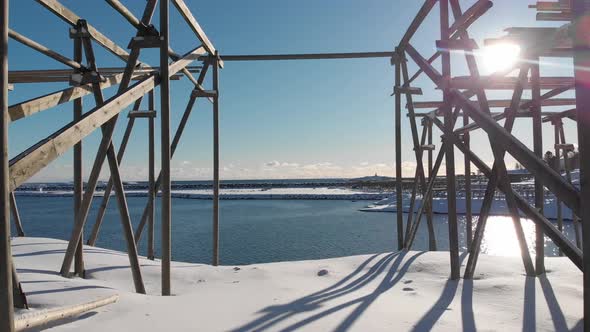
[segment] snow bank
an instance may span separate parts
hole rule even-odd
[[[397,212],[397,206],[395,197],[388,197],[367,206],[359,211],[370,212]],[[490,215],[502,215],[509,216],[510,214],[505,199],[495,199],[492,204]],[[548,219],[557,220],[557,201],[554,199],[546,199],[544,204],[543,213]],[[433,213],[438,214],[448,214],[448,203],[446,198],[433,198]],[[483,198],[479,197],[472,197],[472,215],[479,215],[483,202]],[[466,198],[456,197],[457,214],[466,214]],[[573,220],[572,210],[568,208],[565,204],[561,203],[562,209],[562,216],[563,220]],[[403,198],[403,212],[409,213],[410,209],[410,198],[407,196]],[[421,198],[417,198],[414,212],[417,212],[422,202]],[[534,205],[534,202],[530,201],[531,205]],[[522,212],[521,216],[525,216]]]
[[[481,255],[475,281],[448,281],[448,253],[442,252],[365,255],[312,261],[274,263],[235,267],[227,266],[214,267],[200,264],[172,263],[174,297],[160,297],[159,262],[140,259],[148,296],[134,294],[127,256],[122,253],[99,248],[85,247],[85,254],[88,279],[64,279],[57,274],[66,245],[64,241],[42,238],[16,238],[13,242],[13,251],[19,274],[33,310],[80,303],[113,294],[120,294],[118,302],[53,327],[52,331],[292,331],[398,331],[517,330],[533,331],[582,330],[582,273],[565,258],[547,258],[546,263],[549,273],[539,278],[524,277],[521,259]]]

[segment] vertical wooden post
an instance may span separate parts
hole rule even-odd
[[[213,76],[212,78],[213,90],[217,92],[213,104],[213,140],[214,144],[213,149],[213,229],[213,260],[212,264],[215,266],[219,265],[219,180],[220,182],[219,175],[219,73],[218,54],[215,54],[215,59],[213,63]]]
[[[428,149],[428,182],[432,181],[433,171],[433,150]],[[429,208],[427,212],[427,221],[430,220],[433,224],[433,199],[432,195],[427,198],[423,196],[423,201],[424,203],[427,199]],[[426,123],[428,127],[428,134],[427,139],[428,145],[433,145],[433,123],[431,119],[427,119]]]
[[[576,27],[571,31],[575,31],[574,44],[574,55],[575,83],[577,111],[578,141],[580,157],[580,201],[581,210],[580,217],[583,222],[588,223],[590,220],[590,86],[587,84],[590,77],[588,73],[584,68],[590,67],[590,30],[586,28],[590,15],[590,3],[585,0],[573,0],[573,11]],[[584,331],[590,331],[590,258],[590,228],[585,224],[582,228],[584,264],[584,274],[583,278],[584,288]]]
[[[472,201],[471,178],[471,162],[467,154],[464,154],[464,175],[465,173],[464,182],[465,197],[466,219],[466,244],[468,248],[471,246],[473,236],[472,211]],[[468,131],[463,134],[463,141],[467,149],[470,149],[470,135]],[[463,118],[463,125],[466,126],[469,124],[469,117],[464,111]]]
[[[83,194],[82,163],[82,141],[81,141],[75,145],[73,151],[73,175],[74,209],[74,223],[79,222],[79,214],[81,206]],[[75,264],[74,271],[79,277],[84,278],[84,274],[83,245],[84,237],[83,231],[75,253]],[[82,98],[78,98],[73,101],[73,115],[74,121],[79,120],[82,116],[83,109]],[[74,38],[74,61],[81,63],[82,61],[82,44],[80,38]]]
[[[422,167],[416,167],[414,179],[414,185],[412,191],[409,210],[406,224],[405,239],[409,237],[411,226],[412,228],[412,220],[414,216],[414,211],[416,200],[417,191],[421,181],[419,180],[420,176],[421,168],[423,173],[423,164]],[[414,147],[419,150],[421,157],[422,157],[423,151],[422,146],[426,145],[427,131],[428,131],[427,126],[423,120],[422,124],[423,128],[420,142],[420,146]],[[426,185],[424,185],[423,188],[420,188],[422,193],[426,192]],[[433,238],[429,233],[431,244],[433,239]],[[415,121],[415,117],[411,117],[413,118],[409,121]],[[420,158],[420,162],[422,164],[423,158]],[[436,250],[431,247],[429,250]],[[423,196],[423,201],[425,200]],[[424,176],[424,174],[421,175]]]
[[[448,210],[449,245],[451,269],[451,273],[450,278],[454,280],[460,278],[460,270],[459,253],[456,200],[455,165],[454,148],[454,144],[447,144],[447,149],[445,153],[446,161],[447,192]],[[448,0],[440,0],[440,15],[441,41],[445,42],[449,40],[449,4]],[[444,122],[447,132],[452,132],[454,125],[453,115],[451,111],[451,96],[447,87],[443,91],[443,104]],[[451,73],[451,62],[450,53],[447,51],[442,53],[442,70],[443,80],[449,80]]]
[[[425,174],[422,161],[423,159],[422,146],[425,142],[421,143],[418,137],[418,133],[413,103],[413,98],[411,93],[406,93],[406,97],[408,113],[414,146],[414,149],[417,166],[416,172],[417,176],[416,180],[416,184],[420,184],[422,196],[425,194],[426,188]],[[436,243],[434,227],[431,219],[427,219],[428,232],[429,236],[429,250],[436,251]],[[402,76],[404,84],[404,87],[409,87],[409,78],[407,64],[404,57],[402,59]],[[415,199],[415,194],[412,198],[413,202]],[[409,214],[413,214],[413,210],[411,210]]]
[[[554,138],[555,146],[554,150],[555,154],[554,160],[552,162],[555,171],[561,174],[560,165],[560,149],[558,148],[558,144],[561,144],[560,133],[560,128],[562,123],[560,118],[553,121],[554,129]],[[558,228],[560,232],[563,232],[563,224],[562,207],[562,203],[556,195],[555,197],[556,210],[557,218]],[[559,255],[563,257],[563,253],[561,249],[559,249]],[[567,151],[563,154],[567,155]],[[575,229],[575,223],[574,226]]]
[[[582,249],[582,244],[581,233],[580,229],[581,225],[580,221],[577,215],[572,211],[572,222],[574,227],[575,239],[577,248]],[[564,158],[564,165],[566,176],[567,182],[572,183],[571,173],[569,163],[568,150],[563,154]],[[562,144],[566,144],[565,134],[564,131],[563,124],[561,121],[559,131],[560,141]]]
[[[148,232],[148,259],[154,260],[154,246],[155,202],[156,193],[155,182],[155,141],[154,137],[155,125],[155,116],[149,117],[149,156],[149,196],[149,212],[148,219],[149,217]],[[149,94],[149,110],[155,110],[154,95],[153,89]]]
[[[161,188],[162,192],[161,199],[162,218],[161,223],[162,228],[161,237],[162,266],[161,287],[163,296],[171,295],[170,269],[171,261],[171,186],[170,163],[170,108],[168,55],[169,41],[169,0],[160,0],[160,36],[162,43],[160,46],[160,77],[161,81],[160,85],[161,117],[161,169],[162,179]]]
[[[0,118],[0,149],[2,149],[0,156],[0,258],[1,263],[0,266],[0,331],[10,332],[14,331],[14,309],[12,279],[12,259],[10,237],[9,174],[8,139],[8,125],[9,121],[8,106],[8,38],[9,0],[0,0],[0,34],[1,38],[0,51],[0,104],[2,115]]]
[[[543,155],[542,134],[542,119],[541,112],[542,110],[540,102],[541,93],[540,84],[540,77],[539,58],[536,58],[535,62],[531,67],[531,75],[533,107],[531,109],[532,113],[533,129],[532,133],[533,137],[534,152],[538,158],[542,159]],[[538,275],[545,273],[544,260],[544,234],[543,229],[540,224],[536,224],[535,229],[536,238],[535,243],[535,247],[536,257],[535,261],[536,273]],[[535,176],[535,207],[543,213],[544,197],[544,189],[541,177]]]
[[[395,149],[396,171],[396,207],[397,229],[398,250],[402,249],[404,245],[403,222],[403,193],[402,182],[403,178],[402,171],[402,147],[401,142],[402,138],[401,127],[401,95],[400,91],[395,91]],[[402,55],[401,50],[396,49],[396,54],[394,55],[395,65],[395,86],[401,86],[401,62]]]
[[[16,229],[17,233],[19,237],[24,237],[25,235],[21,220],[14,192],[10,192],[10,206]]]

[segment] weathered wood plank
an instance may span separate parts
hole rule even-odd
[[[207,51],[211,55],[215,55],[217,51],[197,21],[188,7],[183,0],[172,0],[172,2],[175,6],[181,15],[183,17]],[[219,65],[223,68],[223,63],[220,61]]]
[[[88,27],[88,31],[92,39],[116,56],[125,61],[127,61],[129,57],[129,53],[89,24]],[[73,12],[56,0],[34,0],[36,1],[59,17],[67,23],[74,27],[81,18]]]
[[[68,88],[41,96],[13,105],[8,108],[9,116],[10,121],[15,121],[32,115],[42,111],[74,100],[92,93],[92,89],[91,84],[81,86]],[[108,77],[106,82],[100,84],[102,89],[121,83],[124,74],[119,74],[109,78]]]
[[[160,36],[162,40],[162,44],[160,48],[160,62],[162,81],[160,87],[160,109],[161,115],[160,119],[161,125],[160,131],[161,137],[161,169],[162,179],[161,210],[161,295],[166,296],[171,295],[171,261],[172,257],[171,238],[171,175],[170,171],[171,165],[170,136],[170,89],[168,77],[169,75],[166,65],[168,63],[169,39],[169,0],[160,0]]]
[[[81,64],[66,57],[33,40],[13,30],[9,30],[9,37],[21,43],[26,46],[31,48],[61,63],[74,69],[78,69],[83,68]]]
[[[384,51],[382,52],[361,52],[339,53],[318,53],[296,54],[268,54],[246,55],[221,55],[220,58],[224,61],[275,61],[298,60],[312,60],[335,59],[352,59],[375,58],[390,58],[394,52],[390,51]]]
[[[9,120],[7,115],[8,103],[8,52],[7,47],[0,47],[0,110],[2,114],[0,117],[0,263],[0,331],[13,332],[14,328],[13,267],[13,263],[11,249],[10,228],[10,216],[9,197],[10,191],[8,182],[9,178],[8,142],[8,128]],[[0,0],[0,45],[8,45],[9,0]]]

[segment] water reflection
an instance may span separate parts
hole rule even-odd
[[[513,221],[510,217],[500,216],[489,217],[485,233],[482,243],[482,253],[499,256],[520,256],[520,250]],[[529,244],[529,249],[534,256],[535,226],[536,225],[528,220],[522,219],[522,226],[527,244]]]
[[[499,256],[520,256],[520,249],[516,235],[515,228],[512,219],[506,216],[494,216],[489,218],[486,226],[486,230],[482,242],[482,253]],[[522,226],[531,256],[534,257],[535,253],[534,242],[535,244],[535,225],[530,219],[521,219]],[[560,252],[549,238],[545,237],[545,255],[550,256],[558,256]],[[564,224],[564,231],[567,237],[573,240],[573,223],[567,220]]]
[[[511,218],[507,216],[490,216],[486,225],[485,233],[482,240],[481,253],[498,256],[509,256],[520,257],[520,249],[516,235],[514,225]],[[449,250],[448,235],[448,216],[439,214],[434,216],[434,226],[436,239],[439,250]],[[527,244],[531,257],[535,257],[535,225],[531,220],[522,218],[521,221]],[[421,223],[413,248],[415,250],[428,250],[428,233],[426,220]],[[458,215],[460,251],[468,251],[466,237],[466,219],[464,215]],[[545,235],[545,256],[552,257],[559,256],[559,250],[550,238]],[[572,221],[564,221],[563,225],[564,231],[564,235],[575,244],[575,233]],[[473,233],[478,223],[478,216],[473,216]],[[557,227],[556,222],[552,223]]]

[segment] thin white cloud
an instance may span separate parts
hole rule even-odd
[[[371,163],[367,161],[350,165],[337,164],[329,161],[321,161],[313,163],[301,163],[290,161],[273,160],[268,162],[256,165],[244,164],[236,161],[224,163],[220,167],[220,174],[222,179],[258,179],[281,178],[354,178],[377,174],[381,176],[395,176],[395,165],[382,162]],[[212,167],[206,162],[185,160],[172,163],[171,174],[173,180],[205,180],[212,179],[213,173]],[[72,180],[72,165],[67,163],[50,165],[34,177],[30,182],[47,182],[52,181],[67,182]],[[124,181],[148,181],[148,170],[147,165],[143,163],[132,165],[128,163],[123,163],[120,168],[121,174]],[[407,161],[402,164],[402,172],[404,177],[411,177],[415,176],[416,162]],[[101,180],[108,180],[109,174],[108,167],[104,166],[101,175]],[[463,162],[456,162],[456,169],[458,175],[463,173]],[[84,174],[85,180],[90,172],[91,165],[85,165]],[[445,175],[445,167],[444,162],[439,171],[439,175]],[[155,174],[159,172],[158,166]],[[475,166],[471,170],[476,171]]]

